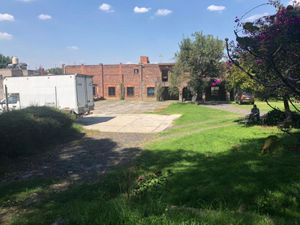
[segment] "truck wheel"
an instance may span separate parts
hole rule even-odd
[[[73,110],[71,111],[70,112],[71,116],[74,116],[77,120],[78,116]]]

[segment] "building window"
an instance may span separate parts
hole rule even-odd
[[[127,87],[127,96],[134,96],[134,87]]]
[[[116,95],[116,91],[115,87],[109,87],[108,90],[108,95],[111,96],[115,96]]]
[[[139,69],[134,69],[134,74],[139,74]]]
[[[152,97],[155,96],[155,88],[153,87],[148,87],[147,90],[147,95],[148,97]]]
[[[93,96],[96,96],[97,90],[97,88],[94,84],[93,86]]]
[[[165,70],[162,70],[162,82],[168,82],[168,75],[169,71],[167,69],[163,69]]]

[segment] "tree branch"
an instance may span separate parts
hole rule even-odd
[[[231,62],[236,66],[243,72],[252,79],[266,87],[274,88],[281,87],[278,85],[270,85],[263,82],[258,79],[250,73],[243,68],[239,63],[234,60],[230,54],[229,46],[228,43],[228,39],[226,39],[226,47],[227,55]]]
[[[270,60],[271,65],[272,63],[272,67],[273,67],[275,72],[285,85],[289,88],[294,92],[299,95],[300,95],[300,89],[299,89],[296,87],[290,84],[290,82],[286,79],[285,78],[277,68],[275,63],[272,57]]]
[[[279,108],[276,108],[271,105],[268,100],[269,99],[265,99],[265,101],[269,107],[273,109],[274,110],[279,110],[280,112]]]
[[[296,111],[300,112],[300,109],[297,108],[293,102],[292,102],[290,98],[288,99],[289,101]]]

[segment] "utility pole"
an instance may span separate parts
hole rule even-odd
[[[9,111],[9,107],[8,98],[8,89],[6,84],[5,87],[5,95],[6,107],[7,113]]]
[[[142,101],[144,100],[143,96],[144,86],[144,79],[143,74],[144,70],[143,72],[144,66],[142,63],[140,66],[140,96]]]
[[[57,92],[57,88],[55,85],[55,107],[58,108],[58,103]]]

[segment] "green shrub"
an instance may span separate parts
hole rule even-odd
[[[265,118],[264,119],[264,124],[270,126],[276,126],[280,123],[282,123],[285,119],[285,113],[279,110],[275,109],[267,113]]]
[[[299,129],[300,129],[300,114],[295,112],[294,112],[292,116],[293,123],[293,127]]]
[[[139,176],[136,182],[133,190],[132,193],[134,197],[142,197],[146,195],[146,194],[150,194],[152,197],[161,195],[167,182],[168,176],[170,174],[163,175],[160,171],[156,173],[150,173],[145,175]]]
[[[275,126],[279,125],[284,122],[284,121],[286,117],[285,113],[279,110],[275,109],[266,114],[265,118],[263,120],[263,124],[270,126]],[[292,112],[292,127],[296,128],[300,128],[300,114],[295,112]]]
[[[0,135],[1,139],[0,144],[0,156],[4,156],[14,158],[20,156],[24,156],[36,153],[50,145],[59,143],[69,137],[75,132],[72,127],[73,123],[73,118],[69,115],[53,108],[45,107],[30,107],[28,108],[4,113],[0,115]]]

